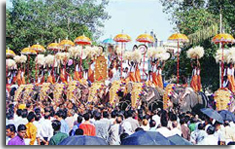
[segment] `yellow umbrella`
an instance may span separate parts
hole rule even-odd
[[[16,56],[15,55],[14,51],[13,51],[8,48],[7,50],[6,48],[6,56],[7,58],[12,57]]]
[[[233,36],[229,34],[223,33],[221,33],[216,35],[212,38],[212,42],[214,42],[216,44],[221,43],[222,45],[222,55],[221,70],[221,84],[223,84],[223,80],[224,66],[224,44],[229,43],[234,43],[235,41]]]
[[[21,54],[28,55],[37,55],[37,52],[36,51],[31,49],[30,47],[26,47],[28,48],[24,48],[21,52]]]
[[[61,49],[61,46],[57,43],[52,43],[48,45],[47,48],[49,50],[56,51]]]
[[[63,40],[58,44],[64,48],[65,51],[66,49],[67,48],[73,46],[75,46],[74,42],[70,41],[72,40],[64,39],[66,40]]]
[[[168,40],[173,41],[185,42],[189,42],[189,41],[188,37],[184,34],[178,33],[174,33],[176,34],[172,34],[168,39]]]
[[[32,50],[34,50],[39,53],[41,52],[45,52],[45,48],[41,45],[39,45],[38,43],[32,46],[31,47]]]
[[[174,33],[176,34],[172,34],[168,39],[169,41],[173,41],[177,42],[177,47],[178,51],[177,54],[178,52],[177,57],[177,83],[179,83],[179,53],[180,55],[179,48],[179,43],[182,42],[182,43],[185,42],[189,42],[189,40],[187,36],[183,34],[179,33]]]
[[[73,41],[76,43],[80,45],[91,45],[92,42],[91,42],[90,38],[89,38],[84,35],[78,37]]]
[[[129,35],[125,34],[119,34],[114,37],[114,41],[119,42],[123,42],[121,43],[126,42],[130,42],[131,41],[131,37]]]
[[[28,71],[27,84],[29,80],[29,65],[30,61],[29,63],[30,59],[30,55],[37,55],[37,52],[36,51],[31,49],[30,46],[26,48],[24,48],[21,52],[21,54],[28,55],[28,58],[29,62],[28,60],[27,73]]]
[[[138,36],[136,40],[136,41],[146,43],[153,43],[154,41],[154,39],[151,35],[147,34],[142,34]]]
[[[233,36],[229,34],[221,33],[222,34],[218,34],[212,38],[212,42],[217,43],[215,44],[222,43],[231,43],[235,42],[235,41]]]

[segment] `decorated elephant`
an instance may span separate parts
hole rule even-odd
[[[167,106],[173,106],[173,108],[174,108],[180,111],[180,112],[193,111],[197,113],[198,110],[200,110],[200,108],[204,108],[208,107],[209,98],[202,92],[196,92],[190,87],[186,87],[178,86],[173,84],[169,84],[166,88],[166,91],[163,99],[164,105],[168,108]],[[171,104],[168,103],[173,103]],[[168,105],[165,104],[170,104]],[[167,100],[168,98],[168,102]]]

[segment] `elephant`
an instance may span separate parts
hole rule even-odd
[[[196,92],[190,87],[185,87],[177,86],[175,85],[172,90],[170,100],[173,103],[174,107],[175,108],[181,112],[193,111],[197,113],[198,113],[198,110],[202,109],[200,108],[205,108],[209,106],[208,104],[209,102],[209,98],[204,94],[206,93],[200,92]]]

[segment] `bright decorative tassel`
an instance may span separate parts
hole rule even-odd
[[[38,56],[37,54],[36,60],[35,58],[36,64],[44,65],[45,63],[45,58],[43,54],[39,54]]]
[[[218,49],[216,52],[216,54],[215,59],[217,63],[222,60],[222,49]],[[227,49],[224,49],[224,61],[227,61],[228,51]]]
[[[6,59],[6,64],[8,68],[15,67],[16,66],[16,62],[12,59]]]

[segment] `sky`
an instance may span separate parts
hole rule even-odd
[[[109,4],[106,9],[109,14],[112,18],[107,21],[105,21],[105,25],[102,31],[103,31],[103,36],[101,36],[101,40],[112,37],[112,39],[116,35],[123,32],[127,34],[132,37],[132,42],[128,43],[127,45],[128,47],[132,46],[137,43],[135,40],[137,36],[146,32],[149,33],[153,30],[157,36],[159,40],[167,41],[167,38],[173,33],[173,27],[168,20],[168,15],[164,13],[163,12],[163,8],[161,4],[158,0],[110,0]]]
[[[168,15],[163,12],[163,8],[159,0],[111,0],[106,8],[106,10],[111,17],[110,19],[104,22],[104,28],[101,29],[103,34],[98,41],[102,41],[107,38],[114,37],[118,34],[123,32],[131,36],[132,40],[130,43],[127,43],[127,49],[131,48],[134,44],[138,44],[135,40],[139,34],[148,33],[152,31],[156,34],[159,41],[167,41],[167,38],[173,33],[173,27],[168,20]],[[7,7],[11,7],[12,5],[9,0],[7,0],[6,3]]]

